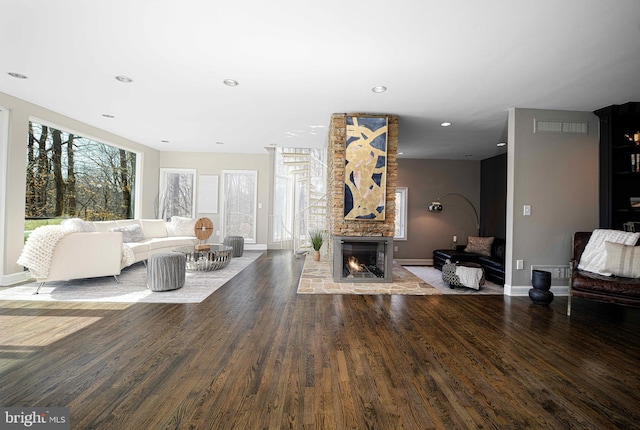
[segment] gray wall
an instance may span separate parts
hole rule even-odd
[[[531,284],[530,277],[531,265],[567,265],[570,259],[572,236],[575,231],[595,229],[598,225],[598,121],[596,116],[589,112],[564,111],[514,108],[509,111],[509,126],[508,155],[506,281],[505,290],[507,294],[525,294]],[[588,121],[589,133],[585,135],[548,133],[533,133],[534,119],[573,121]],[[531,205],[531,216],[523,216],[523,205]],[[524,270],[516,270],[517,259],[524,260]]]
[[[451,248],[453,235],[457,235],[459,244],[465,244],[469,235],[477,236],[475,216],[471,207],[465,200],[458,196],[448,196],[441,200],[445,210],[439,213],[428,212],[429,204],[440,196],[452,192],[463,194],[472,202],[478,211],[480,210],[480,161],[440,160],[414,159],[398,158],[398,187],[408,187],[408,202],[407,225],[408,241],[393,241],[398,250],[394,252],[394,260],[421,260],[422,265],[427,260],[431,261],[433,250],[443,248]]]
[[[258,174],[258,201],[259,205],[257,212],[256,245],[245,244],[245,248],[249,249],[253,248],[266,249],[268,240],[270,206],[271,208],[270,188],[273,164],[270,156],[265,149],[265,154],[199,153],[167,152],[160,152],[160,168],[175,168],[196,169],[196,176],[203,175],[219,175],[219,189],[222,184],[221,170],[256,170]],[[205,216],[211,219],[214,224],[214,234],[206,242],[215,243],[221,243],[223,238],[215,234],[220,228],[220,215],[219,210],[217,214],[202,213],[198,212],[197,217]],[[197,188],[200,181],[196,180]],[[220,201],[218,207],[220,208]]]
[[[137,217],[153,217],[153,200],[158,191],[158,168],[159,152],[155,150],[41,107],[0,92],[0,109],[8,112],[8,127],[9,133],[8,142],[2,142],[7,160],[6,182],[0,185],[5,198],[5,207],[3,218],[2,269],[1,285],[12,282],[11,275],[22,275],[23,267],[16,264],[23,247],[27,152],[28,132],[28,123],[31,119],[55,126],[79,135],[136,152],[139,156],[143,174],[139,177],[138,189],[141,193],[141,206],[138,210]]]

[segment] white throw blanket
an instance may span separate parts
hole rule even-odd
[[[457,265],[455,275],[458,276],[460,283],[466,287],[478,290],[480,289],[480,281],[482,277],[482,269],[478,268]]]
[[[76,226],[47,225],[36,228],[29,236],[21,254],[17,261],[18,264],[28,268],[32,275],[37,278],[43,279],[48,276],[51,263],[57,243],[64,237],[69,234],[84,231]],[[135,257],[132,250],[127,246],[123,244],[122,257],[123,268],[135,262]]]
[[[596,229],[593,232],[583,252],[578,265],[578,269],[605,275],[611,275],[611,273],[605,270],[606,262],[606,249],[605,242],[609,242],[627,245],[635,245],[640,237],[640,233],[636,233],[605,229]]]

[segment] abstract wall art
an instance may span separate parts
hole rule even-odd
[[[388,119],[384,117],[346,116],[346,123],[345,186],[344,201],[344,218],[348,220],[385,220],[387,149]]]

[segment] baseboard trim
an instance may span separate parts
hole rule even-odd
[[[3,275],[0,279],[0,286],[9,286],[25,282],[32,280],[31,274],[27,270],[22,272],[7,275]]]
[[[433,259],[394,259],[395,262],[401,265],[406,266],[433,266]]]
[[[528,297],[528,292],[533,287],[529,286],[512,286],[505,284],[504,289],[504,294],[508,296],[524,296]],[[568,296],[569,290],[568,286],[552,286],[550,291],[556,296]]]

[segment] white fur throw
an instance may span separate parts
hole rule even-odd
[[[176,216],[172,216],[171,221],[169,225],[169,230],[170,236],[195,236],[195,227],[196,219],[185,217]]]
[[[605,242],[619,243],[625,245],[634,245],[640,237],[640,233],[633,233],[616,230],[602,229],[596,229],[593,232],[584,250],[578,265],[578,269],[605,275],[611,275],[611,273],[605,269],[606,263],[606,251]]]

